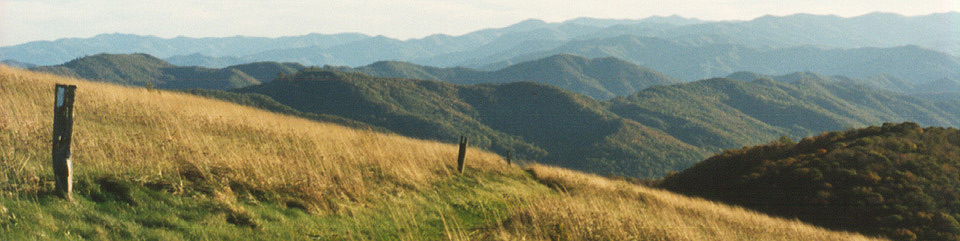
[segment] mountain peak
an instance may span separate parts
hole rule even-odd
[[[544,26],[548,25],[548,23],[542,20],[538,19],[533,19],[531,18],[511,25],[506,28],[509,29],[516,31],[527,31],[535,29],[544,27]]]
[[[675,14],[668,16],[651,16],[640,20],[641,22],[648,23],[669,24],[681,26],[686,25],[690,25],[695,24],[704,23],[705,21],[695,18],[686,18]]]
[[[897,18],[897,19],[901,18],[905,18],[905,16],[900,14],[888,12],[881,12],[877,11],[879,12],[872,12],[864,15],[853,17],[854,19],[859,18],[875,19],[880,18],[884,18],[888,19]]]

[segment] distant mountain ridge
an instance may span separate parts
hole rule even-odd
[[[196,53],[186,55],[178,55],[166,58],[164,60],[172,64],[179,66],[199,66],[213,68],[222,68],[235,65],[250,63],[246,60],[238,57],[212,57]]]
[[[556,55],[542,59],[519,64],[497,71],[488,72],[464,68],[440,68],[393,61],[381,61],[370,65],[357,68],[326,66],[327,70],[350,72],[359,72],[374,76],[434,80],[460,84],[506,83],[528,81],[554,86],[602,100],[633,93],[651,86],[678,83],[675,79],[650,69],[635,65],[625,61],[613,58],[588,59],[583,57],[570,55]],[[306,67],[293,63],[259,62],[255,63],[234,65],[218,69],[176,66],[158,58],[144,54],[101,54],[77,59],[61,65],[36,67],[33,70],[89,79],[131,85],[145,86],[149,83],[157,87],[167,89],[182,89],[195,88],[224,90],[243,87],[271,81],[281,75],[293,74]]]
[[[20,68],[25,69],[36,67],[38,66],[36,65],[31,63],[27,63],[14,60],[2,60],[4,61],[0,61],[0,63],[1,63],[8,66]]]
[[[819,79],[836,82],[845,82],[868,86],[875,88],[886,90],[918,97],[922,99],[939,100],[960,99],[960,79],[954,78],[942,78],[937,80],[920,83],[915,83],[898,78],[894,76],[886,75],[881,75],[873,76],[863,79],[846,77],[838,75],[828,76],[812,72],[799,72],[791,74],[778,76],[765,75],[744,71],[740,71],[727,76],[726,78],[747,81],[751,81],[759,79],[766,79],[775,80],[781,82],[792,82],[804,79]]]
[[[306,67],[293,63],[280,63],[266,62],[237,65],[219,69],[214,69],[194,66],[190,67],[175,66],[161,59],[145,54],[100,54],[76,59],[61,65],[36,67],[31,70],[56,74],[127,85],[150,86],[166,89],[190,89],[194,88],[223,90],[238,88],[270,81],[281,73],[288,74],[294,73]]]
[[[239,58],[249,62],[262,61],[298,62],[305,65],[336,65],[357,66],[383,60],[395,60],[442,67],[457,66],[485,66],[495,62],[488,59],[509,59],[527,54],[549,50],[573,41],[611,38],[628,35],[663,39],[696,46],[724,44],[747,46],[761,51],[808,46],[830,49],[837,48],[844,49],[868,47],[883,48],[911,45],[955,55],[960,54],[960,36],[953,27],[960,24],[960,13],[951,12],[910,17],[893,14],[877,13],[849,18],[831,16],[800,14],[779,17],[767,16],[748,21],[732,21],[710,22],[673,16],[669,17],[654,17],[637,20],[613,20],[580,18],[558,23],[548,23],[538,20],[528,20],[502,28],[485,29],[458,36],[436,35],[403,41],[381,36],[370,36],[359,34],[320,34],[275,38],[244,37],[210,38],[191,38],[183,37],[164,39],[156,37],[119,34],[104,34],[85,39],[62,39],[54,41],[40,41],[11,46],[0,47],[0,58],[43,65],[59,64],[81,56],[102,53],[147,53],[161,58],[197,54],[213,58],[228,57]],[[792,69],[788,71],[803,71],[803,69]]]
[[[619,58],[660,71],[664,73],[687,81],[728,75],[738,71],[746,71],[776,75],[802,71],[811,71],[831,75],[842,75],[857,78],[867,78],[877,75],[888,75],[903,79],[913,83],[920,83],[945,78],[955,78],[960,75],[960,59],[947,54],[913,46],[886,48],[828,49],[810,47],[801,47],[767,50],[763,51],[743,45],[729,44],[710,44],[704,45],[686,44],[666,39],[626,35],[610,38],[573,41],[551,50],[529,53],[508,59],[490,59],[486,61],[498,63],[491,68],[496,68],[513,63],[537,59],[557,53],[566,53],[579,55],[591,58],[610,56]]]
[[[409,63],[390,61],[381,61],[365,66],[355,68],[343,67],[326,67],[331,70],[359,72],[374,76],[436,80],[460,84],[506,83],[524,81],[530,81],[559,87],[600,100],[606,100],[618,96],[627,95],[652,86],[679,83],[680,81],[651,69],[639,66],[617,58],[600,58],[590,59],[579,56],[564,54],[559,54],[540,59],[509,66],[495,71],[482,71],[466,68],[441,68],[415,65]]]
[[[320,34],[311,34],[299,36],[274,38],[240,36],[219,38],[193,38],[187,37],[165,38],[127,34],[102,34],[89,38],[68,38],[51,41],[38,41],[12,46],[0,47],[0,59],[26,60],[37,65],[54,65],[63,63],[76,58],[103,53],[121,54],[144,53],[162,58],[180,55],[186,55],[198,53],[203,55],[217,57],[254,54],[265,49],[286,48],[292,48],[306,46],[333,46],[366,38],[366,35],[348,33],[328,35]]]

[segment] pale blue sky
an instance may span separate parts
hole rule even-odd
[[[51,40],[68,37],[90,37],[100,33],[127,33],[165,37],[185,36],[194,37],[217,37],[241,35],[275,37],[319,33],[357,32],[373,35],[383,35],[401,39],[418,38],[437,33],[457,35],[485,28],[501,27],[526,19],[534,18],[555,22],[581,17],[638,19],[656,15],[665,16],[674,14],[708,20],[748,20],[767,14],[780,16],[798,13],[831,14],[847,17],[880,11],[897,13],[909,16],[955,11],[960,11],[960,0],[799,0],[781,1],[759,0],[600,0],[584,1],[562,0],[346,0],[339,1],[259,0],[202,1],[194,0],[0,0],[0,47],[37,40]]]

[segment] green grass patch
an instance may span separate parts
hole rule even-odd
[[[74,202],[67,202],[46,190],[34,194],[18,194],[0,199],[0,240],[24,240],[37,239],[62,240],[107,239],[171,240],[226,239],[245,239],[300,240],[306,239],[339,240],[425,239],[430,240],[471,237],[496,229],[507,218],[510,205],[520,205],[523,196],[552,192],[527,176],[509,176],[469,172],[465,175],[451,176],[425,189],[397,188],[364,202],[332,198],[338,208],[309,213],[301,201],[289,199],[285,201],[244,198],[242,193],[227,197],[196,192],[173,193],[162,185],[139,183],[114,177],[80,177],[76,180]]]

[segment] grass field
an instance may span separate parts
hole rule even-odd
[[[272,113],[215,100],[178,93],[111,85],[36,73],[0,65],[0,240],[62,240],[99,239],[194,240],[202,239],[347,240],[737,240],[871,240],[855,234],[829,231],[794,221],[770,217],[737,208],[569,170],[533,164],[523,167],[507,165],[500,156],[477,149],[468,149],[465,174],[456,174],[457,146],[321,123]],[[53,88],[56,83],[77,84],[74,136],[75,201],[71,203],[52,195],[53,181],[50,160]]]

